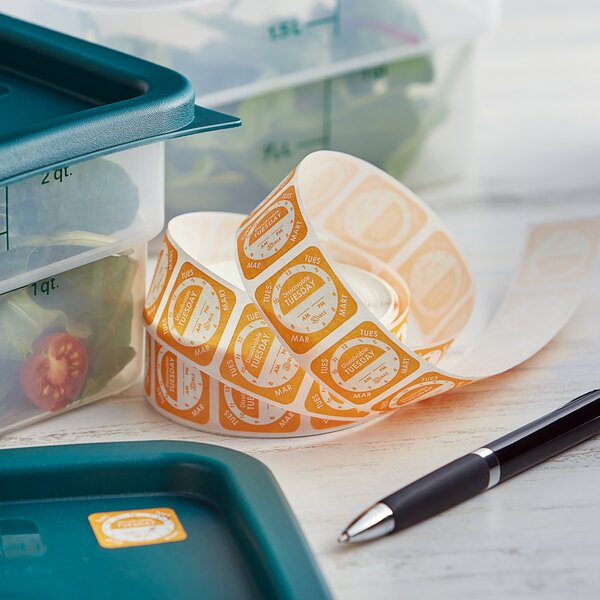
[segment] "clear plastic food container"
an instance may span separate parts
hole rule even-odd
[[[2,381],[0,388],[0,433],[40,420],[57,412],[75,407],[123,390],[137,378],[142,368],[143,352],[139,316],[143,307],[146,246],[141,244],[136,250],[123,251],[70,270],[50,275],[18,289],[0,295],[0,328],[3,332],[0,344],[0,370]]]
[[[24,17],[175,68],[191,80],[202,104],[241,115],[245,128],[211,139],[191,139],[182,145],[167,145],[167,206],[169,216],[185,210],[221,208],[242,211],[252,208],[305,154],[324,147],[349,152],[376,164],[413,187],[429,186],[462,175],[466,169],[472,110],[472,73],[474,41],[494,21],[498,0],[263,0],[8,0],[6,9]]]
[[[48,275],[74,268],[145,243],[160,232],[163,223],[164,201],[164,141],[85,161],[67,164],[0,187],[0,294],[20,287]]]
[[[119,53],[0,15],[0,382],[0,433],[117,392],[131,384],[141,372],[143,341],[141,319],[145,289],[146,243],[162,229],[164,214],[164,139],[239,124],[237,119],[194,106],[193,88],[179,73]]]

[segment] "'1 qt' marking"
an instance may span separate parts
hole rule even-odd
[[[37,282],[32,283],[33,295],[37,297],[38,293],[42,294],[49,295],[51,291],[55,290],[59,287],[54,277]]]

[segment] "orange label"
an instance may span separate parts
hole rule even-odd
[[[454,340],[450,340],[441,344],[437,344],[426,348],[420,348],[413,351],[420,356],[432,365],[436,365],[441,359],[450,347]]]
[[[360,418],[368,416],[368,412],[361,411],[356,408],[347,408],[346,404],[333,396],[322,386],[314,382],[305,401],[305,408],[311,412],[332,417]]]
[[[175,354],[159,344],[155,342],[155,399],[159,407],[172,414],[199,424],[206,424],[209,419],[209,377],[198,369],[180,360]]]
[[[185,540],[187,536],[175,512],[169,508],[144,509],[90,514],[88,519],[98,542],[102,547],[112,549],[117,548],[165,543]]]
[[[470,296],[467,297],[446,322],[441,329],[436,330],[433,337],[436,339],[440,339],[455,338],[467,324],[472,314],[475,303],[474,289]]]
[[[256,299],[272,324],[287,342],[294,352],[301,354],[308,351],[356,313],[357,305],[354,299],[340,281],[317,247],[309,247],[306,251],[300,254],[272,277],[259,286],[256,291]]]
[[[433,372],[429,372],[419,377],[391,397],[373,405],[372,410],[377,411],[385,412],[393,410],[405,404],[433,395],[441,394],[471,382],[471,380],[464,380],[452,378],[445,375]]]
[[[220,368],[221,375],[228,381],[280,404],[289,404],[294,400],[304,376],[304,371],[281,344],[253,305],[249,304],[244,309]]]
[[[308,296],[319,292],[322,287],[326,285],[327,280],[314,273],[297,272],[292,275],[284,282],[279,290],[281,312],[286,315],[294,310],[306,300]]]
[[[350,421],[340,421],[324,419],[319,418],[315,417],[311,417],[310,422],[312,426],[315,430],[326,430],[346,425],[350,425],[354,422]]]
[[[423,333],[428,334],[437,328],[445,317],[464,299],[471,289],[471,278],[462,258],[446,234],[437,230],[422,244],[398,270],[405,280],[411,292],[411,310]]]
[[[384,260],[389,260],[426,225],[428,218],[426,212],[409,195],[391,184],[378,174],[373,174],[366,177],[350,195],[348,199],[339,210],[334,212],[325,223],[326,229],[350,244],[357,245]]]
[[[268,232],[274,230],[280,233],[282,224],[287,220],[294,217],[293,211],[284,205],[280,205],[272,208],[255,223],[248,237],[248,246],[255,246],[260,245],[260,242]],[[271,242],[261,246],[266,250],[270,250],[276,245],[278,240],[276,239]]]
[[[334,202],[341,189],[346,186],[359,170],[358,165],[344,159],[340,160],[330,155],[325,161],[313,162],[310,167],[315,173],[302,191],[302,201],[308,213],[312,219]],[[339,214],[337,209],[334,214]]]
[[[259,218],[247,224],[240,233],[237,240],[238,255],[240,266],[244,275],[248,279],[253,279],[282,256],[306,236],[307,227],[299,209],[294,186],[290,186],[271,200],[261,212]]]
[[[593,258],[598,238],[598,222],[591,218],[588,222],[566,223],[550,223],[537,226],[531,233],[525,255],[526,256],[519,275],[519,283],[542,284],[549,282],[580,280],[586,272]]]
[[[378,326],[371,322],[364,322],[311,362],[311,370],[316,377],[342,397],[357,405],[366,403],[411,374],[419,368],[420,362],[395,343],[393,338],[382,331]]]
[[[235,303],[235,293],[190,263],[185,262],[176,278],[170,299],[162,314],[157,329],[157,335],[169,345],[199,365],[206,365],[211,362]]]
[[[169,279],[175,267],[177,259],[177,252],[173,247],[165,236],[163,244],[159,255],[151,284],[146,297],[145,308],[143,314],[145,322],[149,325],[153,321],[165,291]]]
[[[271,191],[259,205],[242,220],[240,227],[243,227],[255,218],[263,213],[265,209],[268,209],[269,200],[279,194],[283,188],[287,186],[292,179],[296,171],[295,167],[278,185],[276,188]]]
[[[266,403],[232,388],[219,384],[219,422],[223,428],[230,431],[268,433],[292,433],[297,430],[300,425],[300,415],[286,410],[280,407]]]
[[[408,313],[405,313],[400,320],[397,321],[394,325],[389,328],[390,331],[396,338],[402,342],[404,342],[406,337],[406,333],[408,325]]]

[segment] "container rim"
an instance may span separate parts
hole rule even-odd
[[[0,70],[11,76],[11,86],[0,97],[0,115],[4,114],[5,124],[13,118],[18,125],[0,133],[0,186],[68,162],[72,163],[128,148],[193,133],[236,126],[241,123],[239,119],[195,106],[193,86],[184,76],[175,71],[120,52],[0,14]],[[31,109],[29,102],[37,97],[41,90],[44,94],[44,103],[50,109],[47,116]]]

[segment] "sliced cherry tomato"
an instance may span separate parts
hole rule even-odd
[[[44,410],[51,411],[57,411],[62,409],[80,394],[86,379],[88,364],[87,352],[83,344],[78,338],[66,333],[54,333],[41,339],[34,345],[32,356],[20,367],[20,380],[23,391],[32,403]]]

